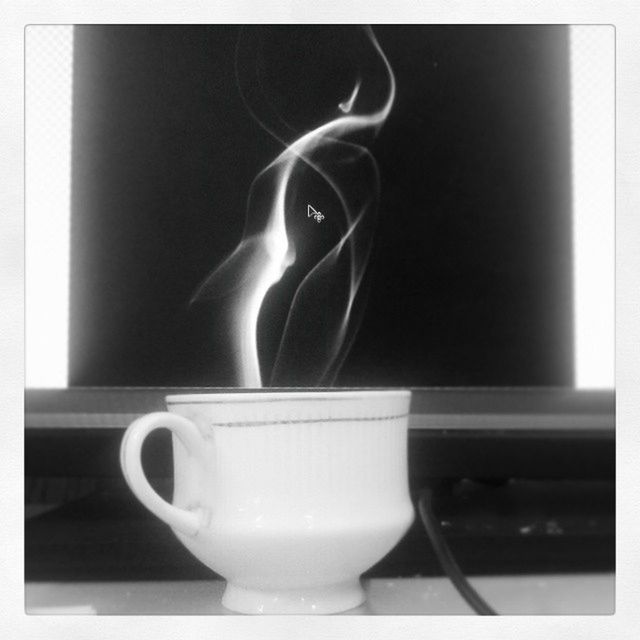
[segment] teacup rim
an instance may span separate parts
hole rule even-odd
[[[164,397],[167,404],[180,404],[234,402],[277,401],[294,400],[325,399],[347,400],[371,397],[386,397],[411,398],[411,390],[407,388],[387,388],[339,389],[293,389],[281,390],[270,388],[269,389],[245,391],[241,389],[236,390],[208,391],[200,393],[194,392],[183,394],[170,394]]]

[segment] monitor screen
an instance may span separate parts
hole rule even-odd
[[[224,387],[337,386],[592,386],[613,387],[613,28],[554,25],[129,25],[29,26],[26,32],[27,234],[27,386],[220,386]]]

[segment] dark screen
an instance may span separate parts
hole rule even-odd
[[[396,76],[397,96],[389,117],[369,147],[380,173],[379,213],[362,294],[364,302],[359,327],[333,384],[340,386],[454,386],[571,385],[573,381],[572,290],[568,46],[565,26],[509,26],[377,25],[372,28]],[[70,386],[236,386],[228,338],[230,329],[215,301],[188,304],[201,280],[238,244],[242,235],[249,188],[256,175],[283,149],[251,116],[237,86],[236,65],[239,26],[108,26],[75,26],[74,57],[70,360]],[[296,114],[349,85],[341,46],[359,26],[315,26],[244,27],[243,37],[258,38],[285,61],[281,74],[270,72],[275,99],[290,100]],[[266,381],[287,309],[276,291],[266,299],[259,326],[260,361]],[[301,70],[315,50],[309,93],[301,89]]]

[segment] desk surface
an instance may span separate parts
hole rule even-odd
[[[27,614],[100,614],[227,615],[232,613],[220,605],[225,582],[217,580],[191,581],[101,582],[62,583],[36,582],[26,583],[25,607]],[[502,576],[471,577],[470,581],[481,594],[499,613],[509,615],[605,615],[615,613],[614,593],[615,577],[613,573],[597,574]],[[368,597],[365,604],[346,613],[352,615],[453,615],[473,613],[448,580],[441,577],[420,578],[372,579],[363,582]]]

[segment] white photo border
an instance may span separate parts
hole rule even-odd
[[[342,638],[374,640],[378,638],[490,638],[496,640],[503,638],[629,638],[640,621],[640,552],[640,493],[638,487],[640,415],[640,303],[640,195],[638,187],[640,172],[640,91],[637,79],[640,68],[640,12],[631,1],[541,0],[396,1],[306,0],[167,1],[115,0],[108,2],[62,0],[4,0],[0,6],[0,66],[4,83],[0,98],[0,153],[4,178],[0,196],[1,319],[0,338],[2,436],[3,461],[0,478],[3,495],[3,525],[0,529],[0,571],[2,576],[0,628],[17,638],[118,639],[132,635],[140,639],[209,638]],[[617,539],[616,614],[609,616],[528,616],[491,618],[434,616],[291,617],[191,616],[29,616],[24,613],[23,422],[24,374],[24,251],[23,233],[24,167],[23,111],[24,103],[24,27],[32,24],[166,23],[363,23],[612,24],[616,30],[616,184],[616,298],[617,490]]]

